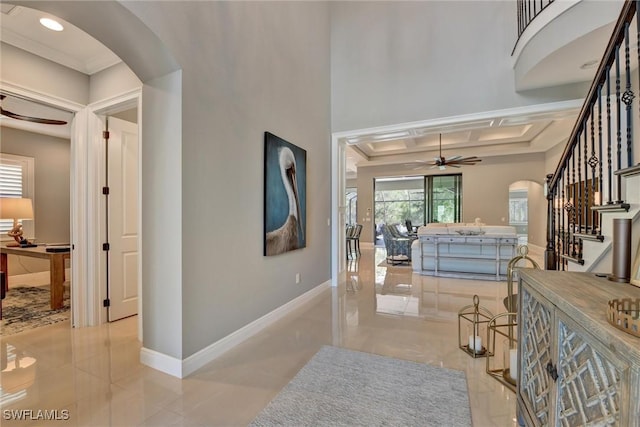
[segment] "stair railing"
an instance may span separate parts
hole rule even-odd
[[[623,200],[621,177],[631,169],[638,170],[633,165],[633,149],[635,144],[633,132],[633,101],[636,96],[632,84],[632,74],[640,61],[640,27],[638,0],[629,0],[624,3],[622,10],[579,115],[555,172],[547,176],[547,244],[545,252],[545,269],[566,269],[568,261],[583,264],[583,244],[585,240],[604,241],[600,227],[603,211],[628,211],[630,206]],[[640,83],[640,76],[635,88],[637,94]],[[632,22],[635,30],[632,34]]]
[[[520,37],[527,27],[538,14],[555,0],[517,0],[517,11],[518,33],[518,38]]]

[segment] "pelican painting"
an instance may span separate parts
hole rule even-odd
[[[280,254],[306,246],[305,234],[306,206],[306,151],[268,132],[265,135],[265,228],[264,254],[268,256]]]

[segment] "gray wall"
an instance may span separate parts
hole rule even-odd
[[[70,140],[43,135],[6,127],[0,127],[1,152],[11,154],[31,157],[35,158],[35,182],[34,187],[35,197],[33,201],[35,220],[35,236],[38,242],[49,243],[70,243]],[[48,261],[25,257],[20,257],[19,263],[14,256],[8,260],[10,275],[49,270]]]
[[[89,102],[95,102],[100,101],[142,86],[142,83],[126,64],[119,63],[90,76],[90,85]]]
[[[85,105],[89,99],[89,76],[30,53],[5,43],[0,44],[1,51],[0,72],[3,81],[18,83],[22,86],[34,91],[56,96],[66,100],[73,101]]]
[[[183,358],[188,356],[233,332],[330,278],[330,230],[326,220],[330,217],[330,103],[329,12],[327,3],[305,2],[218,2],[158,3],[133,2],[126,5],[162,39],[182,68],[182,308]],[[307,194],[312,195],[307,202],[307,248],[278,256],[263,257],[263,248],[263,133],[269,131],[307,150]],[[145,324],[145,342],[152,323],[150,318]],[[295,273],[301,273],[302,283],[295,284]]]
[[[332,84],[332,131],[345,131],[406,122],[453,116],[584,97],[589,84],[580,84],[527,92],[516,93],[511,54],[517,37],[515,1],[491,1],[351,2],[331,2],[332,45],[331,50]]]

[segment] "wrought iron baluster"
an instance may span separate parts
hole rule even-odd
[[[613,196],[612,181],[613,177],[612,164],[612,145],[611,122],[611,102],[610,97],[611,93],[610,70],[608,70],[606,75],[607,91],[606,98],[607,120],[607,155],[608,173],[607,177],[608,185],[608,196],[607,204],[613,204]]]
[[[582,136],[584,129],[584,122],[582,128],[579,133],[577,139],[576,143],[577,159],[577,183],[576,181],[577,190],[574,186],[574,191],[578,192],[577,193],[577,198],[574,193],[574,206],[577,210],[576,209],[577,225],[577,232],[582,234],[583,230],[583,206],[584,202],[583,191],[583,185],[581,169],[582,163],[581,155],[582,153],[580,143],[583,139]]]
[[[570,216],[569,220],[571,241],[571,256],[575,258],[576,256],[576,249],[575,245],[576,243],[575,236],[576,214],[576,205],[575,176],[575,146],[574,146],[571,158],[571,173],[570,190],[569,194],[570,200],[569,202],[570,206]]]
[[[584,138],[582,139],[583,151],[584,181],[580,180],[580,185],[582,193],[582,200],[583,204],[581,214],[584,227],[584,233],[587,233],[589,230],[589,220],[590,216],[588,214],[590,205],[589,203],[590,197],[589,197],[588,174],[588,157],[587,138],[588,134],[587,129],[587,121],[586,117],[583,125],[584,131]]]
[[[620,67],[620,47],[618,46],[615,52],[615,61],[616,83],[616,161],[616,170],[621,170],[622,137],[621,110],[621,84]],[[616,193],[617,195],[616,204],[622,203],[621,176],[617,174],[616,179]]]
[[[627,22],[625,26],[625,60],[626,88],[621,100],[626,104],[626,137],[627,167],[631,167],[633,163],[632,152],[632,137],[631,133],[632,115],[632,104],[635,96],[631,88],[631,74],[630,61],[629,38],[629,28],[630,24]]]
[[[561,223],[561,218],[560,214],[562,210],[560,205],[559,192],[557,187],[554,187],[553,197],[555,220],[555,232],[554,236],[555,242],[555,250],[556,254],[562,247],[560,243]],[[558,270],[559,268],[560,257],[556,256],[556,262],[555,269]]]
[[[597,202],[598,206],[603,204],[603,160],[603,153],[602,130],[602,85],[598,85],[598,147],[599,151],[598,158],[598,170],[599,168],[598,177],[598,187],[600,192],[600,196]]]
[[[562,214],[561,222],[562,221],[561,227],[562,235],[560,236],[562,239],[562,244],[561,249],[563,254],[568,255],[568,242],[567,237],[568,215],[568,211],[564,210]],[[566,205],[565,191],[566,187],[568,168],[565,167],[562,172],[561,183],[561,205],[563,209]],[[565,262],[564,258],[562,258],[562,270],[564,270]]]
[[[591,156],[588,161],[588,163],[591,168],[591,204],[589,205],[589,209],[593,206],[597,205],[598,201],[596,199],[596,185],[597,181],[596,172],[596,168],[599,162],[595,150],[595,105],[592,105],[591,112]],[[597,219],[597,213],[595,210],[591,210],[590,221],[591,219],[591,231],[593,235],[598,234],[597,225],[599,225]]]

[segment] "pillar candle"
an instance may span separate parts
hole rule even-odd
[[[518,366],[517,349],[511,349],[510,352],[510,368],[509,372],[511,379],[516,380],[517,380],[518,372],[517,373]]]
[[[476,335],[475,338],[475,343],[474,340],[474,335],[470,335],[469,337],[469,341],[468,348],[474,352],[478,352],[482,350],[482,340],[480,336]]]

